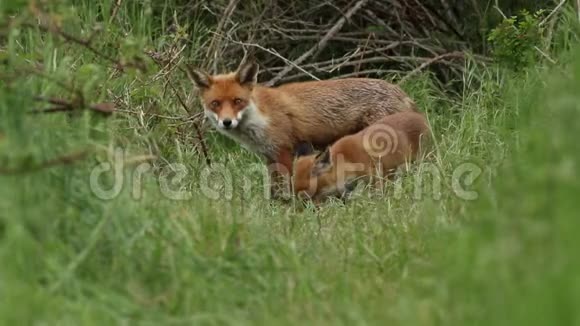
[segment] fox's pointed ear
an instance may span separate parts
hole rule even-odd
[[[189,68],[185,71],[187,71],[189,77],[196,86],[198,89],[203,90],[209,88],[212,82],[211,77],[205,72],[201,70],[193,68]]]
[[[249,59],[243,61],[238,68],[236,74],[236,78],[240,84],[245,85],[252,86],[257,83],[257,77],[259,68],[257,63],[253,59],[249,58]]]
[[[303,156],[310,155],[314,153],[314,149],[312,145],[310,143],[306,142],[301,142],[296,145],[294,152],[294,157],[298,157]]]

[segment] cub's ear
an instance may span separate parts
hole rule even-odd
[[[190,79],[191,79],[198,89],[203,90],[209,88],[212,82],[212,80],[210,76],[205,72],[201,70],[197,69],[189,68],[187,71]]]
[[[314,166],[312,170],[312,175],[317,176],[323,173],[328,171],[332,166],[332,163],[329,146],[324,151],[320,153],[315,157],[315,161]]]
[[[236,78],[238,82],[242,85],[252,86],[257,83],[257,77],[259,68],[256,62],[252,59],[247,59],[242,62],[238,68],[236,74]]]
[[[314,149],[313,147],[310,143],[306,142],[301,142],[296,145],[294,152],[294,157],[297,157],[310,155],[314,153]]]
[[[317,163],[326,164],[331,164],[330,149],[328,146],[324,151],[316,155],[316,159],[315,159]]]

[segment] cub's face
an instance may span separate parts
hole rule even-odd
[[[293,179],[294,191],[296,195],[303,199],[314,198],[317,192],[317,178],[312,176],[312,171],[314,164],[315,159],[315,155],[310,155],[306,156],[302,156],[295,160],[294,164]]]
[[[311,154],[302,156],[298,156],[294,163],[294,170],[293,177],[294,191],[297,196],[302,199],[310,199],[316,202],[319,202],[330,197],[341,197],[350,190],[350,186],[345,186],[344,182],[340,182],[337,179],[336,165],[332,162],[329,148],[317,154]]]

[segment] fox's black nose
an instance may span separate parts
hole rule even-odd
[[[232,123],[232,120],[228,119],[224,119],[223,121],[223,125],[226,127],[230,127]]]

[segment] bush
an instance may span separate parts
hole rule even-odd
[[[488,39],[492,43],[494,57],[499,63],[511,69],[518,71],[528,66],[537,59],[538,52],[536,48],[541,43],[543,31],[540,21],[544,10],[540,10],[531,15],[527,10],[522,10],[519,16],[513,16],[505,19],[495,28],[490,33]]]

